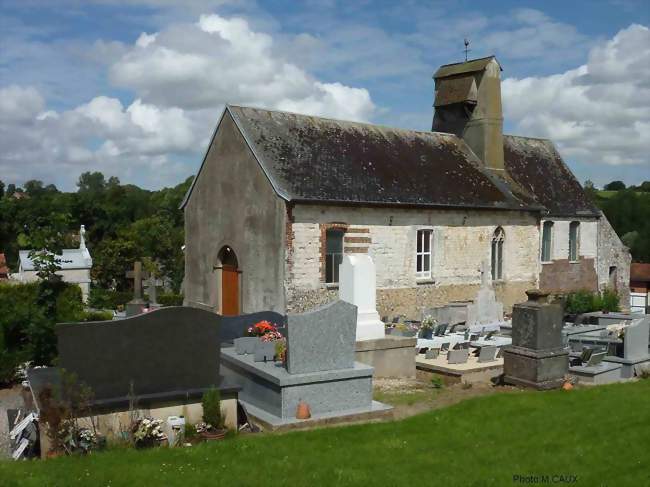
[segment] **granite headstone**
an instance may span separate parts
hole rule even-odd
[[[287,369],[290,374],[296,374],[353,368],[355,360],[355,335],[357,320],[357,307],[345,301],[339,300],[309,312],[287,316]]]

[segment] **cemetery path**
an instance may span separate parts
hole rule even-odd
[[[21,393],[22,386],[18,385],[11,388],[0,389],[0,458],[6,457],[10,457],[9,433],[9,429],[7,413],[7,409],[14,409],[25,406],[24,405]]]
[[[428,411],[453,405],[470,398],[513,391],[517,388],[505,386],[496,387],[490,384],[475,383],[468,387],[460,383],[444,386],[438,389],[433,387],[431,383],[418,379],[375,379],[374,384],[374,399],[394,405],[393,419],[402,419]]]

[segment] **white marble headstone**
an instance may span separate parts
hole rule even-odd
[[[477,296],[472,304],[468,305],[467,312],[467,326],[492,323],[503,321],[503,304],[497,301],[495,292],[491,285],[489,265],[486,260],[483,264],[481,272],[481,287],[478,292]]]
[[[385,328],[376,309],[376,274],[374,262],[371,257],[365,254],[358,255],[344,255],[339,270],[339,298],[358,307],[357,317],[356,341],[385,338]]]

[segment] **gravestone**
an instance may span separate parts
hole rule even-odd
[[[650,363],[650,354],[648,349],[650,328],[650,316],[645,316],[644,318],[636,319],[624,328],[623,347],[623,357],[611,356],[606,357],[605,362],[612,364],[618,364],[621,366],[620,375],[620,379],[628,379],[638,375],[643,367]]]
[[[355,331],[357,324],[357,307],[345,301],[338,300],[306,313],[287,316],[287,369],[290,374],[297,374],[330,370],[348,369],[354,367],[355,345]]]
[[[563,345],[562,335],[563,321],[563,310],[560,305],[548,303],[548,294],[535,290],[528,290],[528,302],[514,305],[513,309],[512,332],[512,345],[504,348],[504,378],[506,382],[511,384],[539,389],[548,389],[560,387],[563,383],[568,370],[568,352]]]
[[[385,338],[385,327],[376,309],[376,273],[374,263],[370,255],[344,255],[339,270],[339,299],[355,305],[357,309],[356,341],[372,340]]]
[[[147,291],[149,302],[150,307],[160,307],[159,303],[157,301],[157,286],[162,285],[163,281],[154,277],[156,276],[151,273],[147,279]]]
[[[142,314],[146,306],[146,302],[142,298],[142,281],[148,273],[142,271],[142,263],[138,261],[134,262],[134,267],[133,271],[128,271],[126,274],[126,278],[133,279],[134,295],[133,299],[126,304],[126,316],[128,317]]]
[[[469,326],[499,322],[503,321],[503,304],[497,301],[495,292],[490,283],[490,272],[488,263],[485,260],[482,265],[481,276],[481,286],[473,303],[467,305],[467,325]]]
[[[79,380],[92,388],[96,402],[111,402],[123,400],[129,394],[131,383],[135,393],[139,396],[186,395],[191,392],[200,395],[200,391],[220,384],[220,347],[219,328],[221,319],[219,315],[195,308],[183,307],[169,307],[121,320],[79,323],[67,323],[56,325],[59,355],[59,366],[68,372],[76,374]]]

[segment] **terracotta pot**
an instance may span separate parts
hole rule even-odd
[[[302,401],[300,401],[297,406],[296,413],[296,418],[299,419],[308,419],[311,417],[311,413],[310,408],[308,404]]]
[[[227,429],[218,429],[220,430],[206,431],[200,433],[201,438],[205,441],[213,441],[220,440],[224,439],[227,433]]]
[[[573,385],[571,382],[567,381],[562,385],[563,390],[569,391],[567,390],[572,390],[574,386]]]

